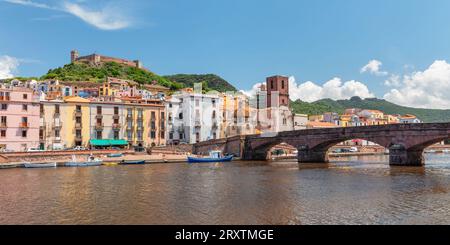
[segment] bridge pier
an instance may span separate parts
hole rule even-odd
[[[322,151],[312,150],[307,146],[303,146],[298,149],[298,162],[301,163],[328,163],[329,161],[327,151]]]
[[[424,166],[425,162],[424,163],[423,150],[408,150],[402,145],[394,145],[389,148],[390,154],[390,165],[393,166]]]

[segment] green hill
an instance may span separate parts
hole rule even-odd
[[[113,77],[135,81],[141,84],[149,83],[153,81],[157,81],[161,85],[171,88],[173,90],[183,88],[183,85],[169,80],[153,73],[149,71],[112,62],[108,62],[100,65],[95,66],[79,62],[75,62],[58,68],[49,70],[47,74],[41,77],[41,79],[57,79],[63,81],[84,81],[101,82],[105,81],[106,77]]]
[[[295,113],[299,113],[311,115],[317,114],[321,114],[325,112],[332,112],[343,113],[346,108],[356,108],[367,109],[380,110],[388,114],[412,114],[417,116],[417,117],[425,122],[450,122],[450,110],[426,109],[413,108],[401,106],[395,104],[382,99],[371,98],[369,99],[362,99],[358,97],[354,97],[348,100],[339,100],[335,101],[330,99],[321,100],[311,103],[304,102],[299,100],[292,103],[292,107]]]
[[[175,82],[180,83],[187,87],[193,87],[194,83],[203,83],[208,87],[204,90],[215,90],[220,92],[237,91],[235,87],[228,82],[222,78],[216,75],[212,74],[205,74],[201,75],[193,74],[179,74],[175,75],[163,76],[167,79]]]

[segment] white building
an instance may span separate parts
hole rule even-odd
[[[182,92],[177,94],[176,94],[166,100],[167,120],[168,125],[167,138],[167,144],[175,144],[186,143],[190,144],[220,138],[220,123],[222,120],[222,116],[220,112],[221,104],[221,100],[218,94],[206,94]]]
[[[307,129],[308,119],[308,115],[302,114],[295,114],[294,117],[294,130],[302,130]]]

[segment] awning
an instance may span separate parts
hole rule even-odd
[[[128,145],[128,142],[125,140],[119,140],[101,139],[93,139],[95,140],[90,140],[90,144],[93,146],[107,147],[108,146],[124,146]]]

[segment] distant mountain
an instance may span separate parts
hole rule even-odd
[[[237,91],[237,89],[227,81],[220,77],[216,75],[212,74],[179,74],[175,75],[170,75],[163,77],[171,81],[183,84],[186,87],[193,87],[195,83],[202,83],[208,87],[204,90],[215,90],[220,92]]]
[[[382,99],[371,98],[369,99],[362,99],[358,97],[354,97],[348,100],[339,100],[335,101],[330,99],[324,99],[312,103],[304,102],[299,100],[292,103],[292,107],[295,113],[307,114],[310,115],[321,114],[325,112],[332,112],[343,113],[346,108],[356,108],[367,109],[380,110],[388,114],[411,114],[415,115],[424,122],[450,122],[450,110],[426,109],[413,108],[397,105]]]
[[[183,88],[183,85],[172,81],[168,79],[146,70],[128,66],[113,62],[108,62],[97,65],[93,65],[80,62],[75,62],[58,68],[49,70],[47,74],[41,77],[41,79],[57,79],[63,81],[83,81],[102,82],[106,80],[106,77],[112,77],[135,81],[141,84],[151,83],[153,81],[157,81],[159,85],[165,86],[174,90]]]

